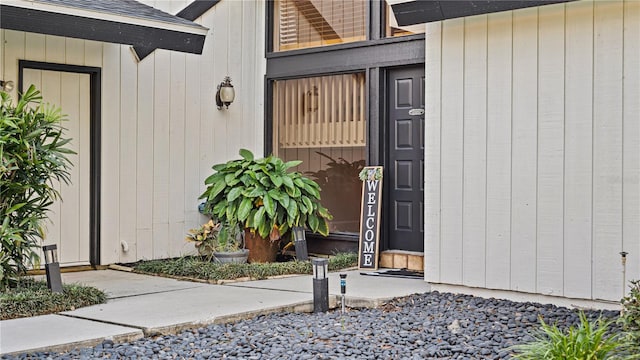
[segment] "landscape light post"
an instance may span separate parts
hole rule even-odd
[[[327,312],[329,307],[328,292],[328,259],[312,259],[313,275],[313,293],[314,313],[323,312]]]
[[[54,245],[46,245],[42,247],[44,253],[45,261],[45,266],[47,285],[50,290],[55,293],[63,293],[62,284],[60,270],[57,253],[57,245],[53,244]]]

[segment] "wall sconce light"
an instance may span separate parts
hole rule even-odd
[[[222,82],[217,86],[216,99],[216,103],[218,110],[221,110],[224,105],[228,110],[228,106],[234,101],[235,97],[235,92],[229,76],[226,76],[223,82]]]
[[[14,88],[14,82],[12,81],[8,81],[0,80],[0,90],[6,92],[11,92]]]
[[[308,261],[308,255],[305,227],[292,227],[292,233],[293,233],[295,249],[296,253],[296,257],[298,261]]]
[[[54,245],[46,245],[42,247],[44,253],[45,261],[45,265],[47,284],[48,288],[53,292],[58,293],[63,293],[62,285],[59,262],[58,261],[57,249],[57,245],[53,244]]]
[[[322,258],[320,259],[312,259],[313,277],[313,293],[314,313],[321,312],[327,312],[329,307],[328,290],[328,259]]]

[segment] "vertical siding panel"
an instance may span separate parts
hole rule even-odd
[[[511,243],[510,223],[511,217],[511,141],[512,47],[512,11],[489,15],[488,22],[487,127],[487,217],[486,284],[487,288],[509,289],[510,285]]]
[[[153,115],[153,232],[153,252],[154,258],[168,257],[169,245],[169,175],[170,171],[169,164],[170,146],[169,123],[169,108],[171,83],[169,78],[170,74],[170,56],[168,51],[159,49],[154,52],[155,65],[154,72],[154,86],[149,89],[153,89],[154,104]]]
[[[461,284],[463,279],[462,213],[463,197],[463,124],[464,110],[463,106],[464,60],[464,19],[456,19],[443,21],[442,52],[442,99],[452,99],[443,103],[441,109],[442,119],[447,119],[441,123],[442,130],[441,141],[441,161],[443,165],[441,169],[441,258],[448,259],[441,264],[441,282],[453,284]]]
[[[78,65],[84,65],[84,48],[85,42],[84,40],[69,38],[64,38],[65,44],[65,63],[69,64]]]
[[[184,240],[185,212],[185,174],[185,113],[186,103],[185,92],[185,54],[172,52],[170,56],[170,84],[174,95],[170,95],[169,152],[169,253],[171,257],[179,256],[185,244]]]
[[[65,63],[65,38],[57,36],[45,35],[45,58],[47,62],[56,63]]]
[[[593,247],[593,290],[594,298],[616,300],[620,298],[622,291],[620,270],[615,264],[619,264],[622,245],[622,153],[622,88],[623,2],[605,2],[595,1],[594,44],[595,48],[594,69],[594,132],[593,227],[594,242]]]
[[[255,115],[252,129],[254,133],[254,140],[251,145],[255,153],[264,153],[264,137],[265,125],[264,120],[258,120],[265,118],[264,113],[264,100],[265,96],[264,91],[264,76],[266,73],[266,61],[264,52],[266,48],[265,39],[263,32],[266,27],[266,8],[265,3],[261,1],[253,2],[255,11],[255,17],[252,26],[255,26],[254,30],[257,35],[254,51],[251,55],[253,62],[253,66],[255,70],[253,78],[255,82],[253,88],[256,89],[256,96],[253,98],[255,103],[251,105]]]
[[[79,112],[81,121],[79,131],[80,149],[77,166],[81,169],[82,173],[79,183],[80,189],[80,206],[78,211],[80,212],[80,253],[87,263],[89,262],[90,248],[90,167],[91,160],[90,153],[90,146],[92,141],[90,131],[90,119],[91,115],[90,102],[90,77],[87,73],[80,76],[79,93],[80,98],[79,103],[80,107]]]
[[[5,31],[4,29],[0,29],[0,77],[3,79],[8,79],[5,74],[5,66],[4,68],[6,47],[5,38]]]
[[[243,20],[243,13],[244,1],[232,1],[225,4],[228,8],[228,19],[234,19],[226,22],[227,30],[228,51],[226,53],[228,65],[226,74],[233,74],[232,78],[236,93],[236,100],[227,111],[229,116],[235,116],[235,118],[233,126],[227,126],[227,139],[235,139],[226,143],[226,158],[237,158],[239,148],[245,148],[249,141],[246,135],[251,127],[252,118],[246,116],[245,112],[246,108],[245,104],[252,99],[248,95],[249,88],[242,86],[244,81],[243,70],[244,54],[250,51],[243,41],[244,34],[248,31],[254,32],[245,28],[245,24]],[[224,78],[224,74],[220,74],[220,81]],[[222,119],[226,122],[230,119]]]
[[[37,70],[31,69],[24,72],[30,72],[35,74],[33,83],[41,92],[43,98],[43,102],[51,104],[55,106],[59,106],[61,102],[60,72]],[[59,200],[54,202],[50,208],[50,212],[48,216],[48,221],[45,221],[46,231],[45,244],[57,244],[60,255],[63,251],[64,247],[60,240],[61,232],[61,201]],[[55,180],[52,183],[52,187],[60,191],[62,186],[59,181]]]
[[[213,46],[216,47],[219,43],[226,47],[226,51],[213,50],[212,59],[212,69],[211,73],[212,79],[212,83],[216,85],[223,81],[226,75],[233,75],[233,79],[236,75],[229,72],[229,62],[234,60],[229,56],[230,46],[236,46],[239,44],[231,44],[229,37],[230,35],[229,31],[230,11],[231,2],[221,2],[214,8],[213,17],[213,21],[210,26],[213,30]],[[219,163],[231,158],[237,158],[237,151],[228,148],[228,139],[228,127],[231,125],[232,119],[231,115],[234,110],[232,105],[230,109],[218,110],[212,110],[216,113],[210,115],[212,116],[205,119],[209,122],[214,124],[210,134],[210,139],[214,139],[213,144],[212,160],[207,165],[208,169],[214,164]],[[233,118],[234,121],[241,122],[240,118]],[[214,88],[212,94],[216,94]],[[239,107],[235,110],[240,110]]]
[[[120,123],[119,119],[120,111],[120,45],[114,44],[104,44],[103,55],[102,99],[101,162],[101,239],[101,260],[103,264],[115,262],[119,259],[119,243],[118,239],[119,231],[119,188],[119,155]]]
[[[513,63],[512,126],[512,199],[511,206],[512,210],[511,225],[512,232],[511,253],[511,289],[519,291],[536,292],[536,186],[537,171],[536,167],[537,135],[537,47],[530,44],[537,44],[537,8],[514,11],[513,16]]]
[[[154,136],[153,116],[154,108],[154,98],[150,93],[154,87],[154,56],[149,56],[138,64],[138,81],[137,96],[139,100],[137,106],[137,133],[136,156],[137,161],[136,188],[136,201],[137,245],[136,250],[138,259],[153,259],[153,200],[154,172],[153,168],[154,162],[153,148]]]
[[[2,75],[4,80],[12,80],[17,88],[18,84],[18,59],[22,59],[25,58],[25,33],[11,30],[1,30],[4,35],[3,41],[0,45],[4,51],[4,54],[0,55],[3,59]],[[14,100],[17,99],[17,91],[14,90],[11,94]],[[25,84],[28,85],[28,84],[25,78]]]
[[[256,26],[254,21],[256,14],[256,5],[252,2],[246,2],[242,1],[242,13],[240,14],[242,21],[242,66],[241,71],[242,75],[239,83],[242,89],[242,116],[244,132],[239,136],[240,144],[242,148],[252,149],[255,145],[251,133],[255,132],[254,128],[263,127],[264,123],[259,120],[264,118],[264,114],[255,112],[254,102],[258,94],[258,90],[264,88],[263,82],[257,87],[255,83],[256,79],[263,79],[257,74],[254,64],[259,61],[254,55],[256,48],[256,39],[260,33],[252,26]],[[278,126],[274,123],[274,130]]]
[[[120,77],[121,88],[120,93],[120,151],[119,166],[120,170],[119,179],[120,186],[119,201],[119,241],[124,241],[128,246],[128,252],[120,251],[119,258],[121,262],[132,262],[138,260],[137,241],[137,198],[136,194],[137,174],[137,108],[138,104],[137,97],[138,87],[137,66],[127,46],[122,46],[120,53],[121,72]],[[144,97],[142,101],[148,101]]]
[[[25,33],[25,59],[35,61],[46,61],[46,53],[45,51],[46,45],[45,35],[32,33]]]
[[[80,113],[79,74],[62,72],[60,76],[60,92],[64,95],[60,97],[60,105],[63,114],[67,115],[67,121],[63,125],[66,129],[65,136],[72,139],[68,147],[76,153],[67,156],[73,166],[69,169],[71,184],[62,184],[60,191],[61,198],[60,207],[60,250],[59,255],[60,263],[74,263],[81,259],[88,260],[89,253],[80,254],[79,241],[89,241],[85,236],[81,237],[79,232],[80,218],[85,209],[80,208],[80,183],[82,171],[78,155],[85,149],[81,149],[80,124],[81,120]]]
[[[426,65],[426,83],[425,152],[425,192],[425,257],[425,276],[427,281],[437,283],[441,281],[441,268],[442,264],[440,260],[441,248],[441,236],[440,232],[441,218],[441,164],[440,160],[441,152],[441,107],[442,103],[441,90],[442,79],[441,75],[442,65],[442,22],[435,22],[426,25],[426,51],[425,61]]]
[[[184,235],[189,229],[197,227],[202,220],[197,207],[200,202],[198,198],[204,189],[204,174],[200,175],[200,144],[199,146],[201,117],[200,112],[200,90],[201,86],[200,79],[200,55],[186,54],[186,77],[185,92],[186,96],[185,113],[185,160],[184,158],[185,178],[184,204],[185,216],[185,225],[183,231]]]
[[[592,104],[593,82],[593,1],[583,1],[567,5],[566,22],[565,105],[565,158],[564,162],[565,172],[564,216],[565,220],[564,233],[564,296],[579,298],[591,298],[591,271],[592,221],[591,217],[592,195],[592,129],[593,121]]]
[[[94,41],[85,41],[84,46],[84,53],[85,51],[84,57],[85,65],[87,66],[102,67],[102,56],[103,48],[102,43]],[[102,76],[104,77],[105,75],[103,72]]]
[[[485,286],[486,236],[486,132],[487,60],[487,15],[470,17],[465,19],[464,56],[464,82],[463,163],[463,282],[466,286],[481,287]]]
[[[640,109],[640,2],[627,0],[625,4],[624,33],[624,82],[623,145],[624,158],[623,167],[623,250],[630,254],[627,264],[627,281],[631,279],[640,279],[640,121],[639,117]],[[628,290],[626,283],[624,288]]]
[[[539,48],[538,81],[538,162],[537,235],[537,291],[544,294],[555,295],[562,295],[563,289],[563,232],[564,220],[563,216],[564,124],[564,4],[539,7],[539,33],[538,44]]]
[[[200,97],[200,132],[199,136],[200,174],[199,178],[202,192],[204,189],[204,185],[203,181],[213,172],[211,168],[214,164],[222,161],[224,148],[215,145],[225,140],[218,141],[218,133],[226,134],[226,128],[221,125],[225,123],[224,119],[219,118],[222,112],[215,109],[215,102],[210,102],[204,101]],[[199,60],[200,64],[200,70],[198,75],[200,78],[200,94],[195,95],[199,97],[208,94],[215,97],[216,86],[223,79],[214,76],[214,68],[219,65],[215,60],[214,54],[221,52],[216,50],[216,45],[224,39],[219,37],[218,31],[226,27],[224,19],[218,24],[216,15],[220,8],[216,6],[202,17],[202,25],[211,29],[205,40],[204,50]],[[220,158],[215,158],[217,153]]]

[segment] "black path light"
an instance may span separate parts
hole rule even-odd
[[[314,313],[323,312],[327,312],[329,307],[328,292],[328,260],[323,258],[319,259],[312,259],[313,273],[313,291]]]
[[[308,253],[305,228],[303,227],[293,227],[292,230],[293,235],[296,254],[297,261],[308,261]]]
[[[53,292],[58,293],[63,293],[62,284],[60,270],[57,253],[57,245],[53,244],[54,245],[46,245],[42,247],[44,253],[45,261],[45,265],[47,284],[48,288]]]

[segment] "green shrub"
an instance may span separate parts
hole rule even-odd
[[[533,334],[534,340],[529,343],[514,346],[516,352],[515,359],[532,360],[582,360],[615,359],[620,358],[620,353],[625,345],[625,341],[620,335],[608,335],[608,331],[612,322],[599,319],[594,323],[590,322],[584,313],[579,312],[580,323],[577,327],[571,326],[566,332],[553,325],[548,325],[541,319],[542,324],[540,329]]]
[[[46,218],[48,209],[59,196],[58,192],[52,185],[52,180],[68,183],[70,163],[66,155],[74,152],[65,147],[70,140],[65,138],[61,122],[65,119],[59,109],[42,105],[42,98],[37,90],[31,85],[14,107],[8,94],[0,92],[1,105],[0,110],[0,290],[16,284],[18,275],[25,273],[29,265],[39,267],[39,259],[35,250],[39,247],[43,234],[41,223]]]
[[[16,281],[16,286],[0,293],[0,320],[2,320],[47,314],[73,310],[81,307],[103,303],[106,301],[106,295],[101,291],[92,287],[63,284],[63,293],[52,293],[47,287],[46,282],[42,281],[36,281],[29,279],[20,279]]]
[[[640,354],[640,280],[630,281],[631,285],[629,296],[624,297],[621,301],[623,308],[619,321],[623,328],[630,344],[632,353]]]

